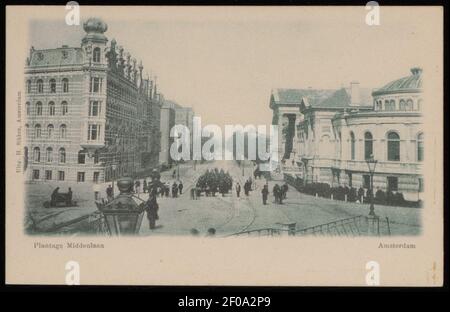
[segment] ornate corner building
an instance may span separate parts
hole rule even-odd
[[[107,25],[100,19],[90,18],[83,25],[86,34],[82,39],[80,47],[63,46],[59,48],[43,50],[35,50],[32,46],[25,68],[26,121],[25,172],[27,181],[46,181],[50,180],[76,182],[91,182],[98,183],[111,180],[120,176],[132,176],[151,171],[159,162],[160,142],[160,110],[164,100],[162,94],[158,93],[156,83],[148,78],[143,78],[143,66],[112,39],[109,45],[106,37]]]
[[[284,173],[291,174],[305,183],[327,183],[331,186],[370,187],[370,175],[366,161],[372,157],[377,161],[373,184],[374,190],[380,189],[384,191],[401,192],[406,199],[413,201],[421,199],[424,186],[422,171],[424,156],[424,136],[422,114],[423,105],[422,72],[421,68],[411,68],[411,75],[390,82],[381,88],[372,91],[361,88],[357,82],[351,83],[349,87],[336,90],[290,89],[277,89],[272,92],[270,106],[273,111],[273,123],[280,127],[279,152],[279,159],[283,159],[281,166]]]

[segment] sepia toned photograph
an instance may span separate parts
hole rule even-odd
[[[10,153],[6,158],[7,177],[6,186],[7,252],[17,249],[31,257],[58,258],[61,272],[47,277],[18,274],[18,264],[10,264],[10,280],[17,283],[64,283],[64,265],[81,257],[137,246],[131,252],[159,255],[153,261],[176,261],[177,256],[161,251],[162,246],[212,246],[195,253],[199,257],[219,257],[218,252],[233,255],[227,248],[242,248],[242,252],[269,253],[275,262],[302,257],[315,257],[339,248],[336,263],[345,262],[345,250],[362,255],[356,279],[350,274],[334,281],[326,271],[292,281],[281,273],[258,279],[250,271],[246,280],[232,264],[228,275],[211,277],[189,274],[190,263],[180,264],[181,278],[175,280],[161,270],[158,276],[102,279],[91,274],[86,284],[135,284],[292,285],[367,285],[438,286],[442,280],[443,174],[442,154],[443,66],[442,7],[383,7],[374,2],[359,6],[345,7],[89,7],[70,2],[65,6],[7,6],[6,39],[7,143]],[[416,256],[418,271],[406,279],[394,273],[384,285],[376,271]],[[302,273],[312,269],[303,261]],[[282,267],[297,266],[295,259]],[[230,260],[242,265],[239,255]],[[380,260],[363,249],[374,250]]]

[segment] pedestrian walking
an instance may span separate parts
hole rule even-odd
[[[107,190],[106,188],[106,193],[108,202],[113,200],[114,196],[113,189],[111,185],[108,185]]]
[[[182,182],[180,180],[178,187],[180,196],[182,194],[183,186]]]
[[[190,191],[190,199],[193,200],[195,199],[195,191],[196,193],[195,187],[192,187]]]
[[[287,183],[284,183],[283,187],[282,185],[282,199],[286,199],[287,193],[287,192],[289,188]]]
[[[235,187],[236,193],[238,198],[240,197],[241,187],[239,183],[237,183]]]
[[[280,186],[278,184],[275,184],[274,188],[273,186],[273,195],[275,199],[275,203],[280,203]]]
[[[266,205],[267,203],[268,196],[269,192],[268,186],[266,183],[261,191],[262,195],[263,205]]]
[[[174,198],[178,197],[178,187],[175,181],[172,186],[172,197]]]
[[[143,193],[146,193],[147,191],[147,182],[145,178],[143,181]]]

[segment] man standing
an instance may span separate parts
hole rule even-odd
[[[275,203],[279,203],[280,201],[279,197],[280,195],[280,188],[278,184],[274,184],[276,185],[273,188],[273,194],[275,199]]]
[[[238,198],[240,197],[241,187],[239,183],[237,183],[235,187],[237,196]]]
[[[268,186],[266,183],[261,191],[262,195],[263,205],[266,205],[267,204],[267,200],[269,192]]]
[[[178,196],[178,187],[175,181],[172,186],[172,197],[175,198]]]
[[[140,180],[136,180],[135,183],[135,193],[138,194],[140,193]]]
[[[107,200],[109,201],[113,200],[114,195],[113,193],[113,189],[111,185],[108,185],[107,189],[106,190]]]
[[[72,204],[72,199],[73,193],[70,187],[69,186],[66,200],[66,206],[71,206]]]
[[[182,194],[183,186],[182,181],[180,181],[178,187],[180,196]]]
[[[56,187],[52,193],[51,196],[51,206],[55,206],[56,204],[56,202],[59,190],[59,187]]]

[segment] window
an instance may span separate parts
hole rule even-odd
[[[99,160],[99,153],[97,150],[94,154],[94,164],[98,164]]]
[[[33,160],[36,162],[40,162],[40,149],[39,147],[35,147],[33,150]]]
[[[29,136],[29,124],[25,124],[25,134],[28,139]]]
[[[412,111],[413,109],[413,101],[410,99],[408,99],[406,103],[405,110],[408,111]]]
[[[35,127],[35,137],[37,138],[41,138],[41,126],[40,124],[36,124]]]
[[[418,178],[418,192],[424,192],[424,182],[423,178]]]
[[[40,116],[42,115],[43,107],[42,109],[42,104],[41,102],[37,102],[36,105],[36,115]]]
[[[376,101],[376,110],[382,110],[382,101]]]
[[[59,162],[61,163],[65,163],[66,161],[66,153],[65,148],[60,148],[59,151]]]
[[[50,79],[49,83],[50,89],[50,93],[56,93],[56,80],[54,79]]]
[[[423,101],[423,99],[419,99],[417,102],[417,110],[419,110],[420,111],[422,107]]]
[[[49,146],[46,150],[46,162],[50,162],[48,163],[52,162],[52,157],[53,149],[50,147]]]
[[[52,138],[54,130],[54,126],[51,124],[50,123],[47,127],[48,138]]]
[[[63,93],[65,93],[69,92],[69,80],[67,78],[63,78],[62,81],[62,87]]]
[[[43,81],[44,80],[40,79],[36,81],[37,85],[37,92],[39,93],[43,93],[44,86]]]
[[[78,152],[78,164],[85,164],[86,154],[86,152],[82,150]]]
[[[363,175],[363,188],[368,189],[370,188],[370,175]]]
[[[351,160],[355,160],[355,136],[353,132],[350,132],[351,154]]]
[[[91,124],[88,127],[88,140],[93,141],[97,140],[99,139],[99,135],[100,127],[99,125]]]
[[[352,173],[348,173],[348,184],[351,189],[352,187]]]
[[[31,87],[32,83],[31,85],[31,80],[27,80],[26,85],[26,87],[27,93],[31,93],[32,91]]]
[[[99,181],[99,172],[94,172],[93,175],[93,181],[94,183],[98,183]]]
[[[49,115],[52,116],[56,115],[55,114],[55,106],[54,102],[49,102],[48,107],[49,111]]]
[[[97,93],[101,92],[102,86],[102,79],[97,77],[91,77],[90,82],[90,92],[93,93]]]
[[[58,180],[60,181],[64,181],[65,179],[65,172],[63,171],[58,171]]]
[[[65,139],[67,135],[67,129],[66,124],[65,126],[64,124],[60,126],[60,137],[61,139]]]
[[[48,180],[52,180],[52,170],[45,170],[45,179]]]
[[[85,180],[85,172],[78,172],[77,175],[77,182],[84,182]]]
[[[385,103],[385,110],[388,111],[395,111],[395,101],[393,100],[389,100],[391,101],[386,100]]]
[[[94,48],[93,53],[93,62],[98,62],[96,63],[100,62],[101,58],[101,51],[99,47],[95,47],[97,48]]]
[[[398,177],[387,177],[387,190],[393,192],[394,192],[398,191]]]
[[[101,108],[100,106],[100,102],[98,101],[91,101],[89,105],[89,116],[99,116]]]
[[[417,137],[417,161],[420,162],[424,160],[424,137],[423,133],[419,133]]]
[[[400,159],[400,138],[398,134],[394,132],[389,132],[387,136],[387,154],[388,161],[399,161]]]
[[[40,174],[39,170],[33,170],[33,180],[39,180],[39,176]]]
[[[373,138],[371,133],[370,132],[366,132],[364,135],[364,150],[365,160],[367,160],[371,158],[373,154]]]
[[[399,103],[399,110],[404,111],[406,107],[406,103],[405,100],[401,99]]]
[[[61,104],[61,113],[62,115],[66,115],[68,112],[68,103],[65,101],[64,100]]]
[[[30,115],[30,102],[26,102],[26,115]]]

